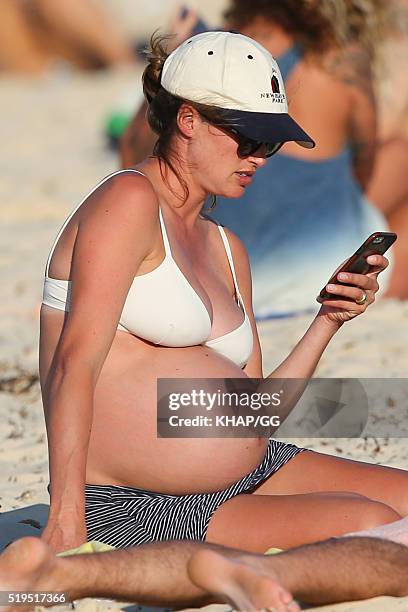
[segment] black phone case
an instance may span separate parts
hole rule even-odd
[[[365,274],[370,270],[371,266],[367,263],[366,258],[374,254],[379,254],[383,255],[394,242],[397,238],[396,234],[392,232],[376,232],[367,238],[367,239],[359,248],[331,278],[326,285],[330,283],[334,284],[339,283],[350,286],[348,283],[344,283],[337,279],[337,275],[341,272],[347,272],[359,274]],[[334,294],[327,293],[326,286],[321,289],[320,297],[325,299],[333,297]],[[380,237],[384,239],[380,242],[376,242]]]

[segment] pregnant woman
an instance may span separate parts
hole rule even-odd
[[[238,33],[212,32],[192,37],[167,56],[159,39],[153,40],[143,87],[149,104],[149,121],[159,135],[154,154],[136,167],[109,175],[76,207],[58,234],[47,263],[41,319],[40,372],[49,446],[51,503],[48,523],[43,535],[56,551],[74,547],[91,538],[120,547],[168,539],[205,540],[261,552],[271,545],[283,548],[393,521],[406,513],[407,474],[402,471],[334,458],[273,440],[258,438],[159,439],[156,434],[157,378],[262,378],[261,352],[251,304],[251,278],[246,250],[235,235],[200,214],[205,200],[211,194],[240,198],[256,172],[286,140],[311,148],[313,141],[288,114],[284,86],[275,60],[261,45]],[[383,256],[369,257],[373,272],[337,282],[301,341],[269,378],[310,378],[327,344],[343,324],[364,312],[378,290],[377,276],[388,264]]]

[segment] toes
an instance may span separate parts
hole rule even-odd
[[[293,597],[288,591],[279,584],[271,577],[266,576],[259,579],[256,590],[256,594],[253,602],[255,609],[266,609],[278,612],[297,612],[299,608],[295,601],[294,603]]]

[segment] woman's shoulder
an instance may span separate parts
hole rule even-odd
[[[76,252],[77,261],[93,261],[94,270],[98,262],[106,266],[106,256],[111,260],[118,262],[122,261],[122,267],[129,267],[133,270],[134,261],[149,255],[156,247],[157,240],[160,236],[159,206],[157,197],[149,180],[141,174],[132,171],[113,173],[107,176],[96,188],[86,200],[77,224],[77,233],[74,247]]]
[[[145,174],[138,170],[129,168],[116,171],[107,176],[98,184],[96,192],[100,195],[107,193],[113,192],[126,198],[136,199],[142,197],[146,197],[149,199],[157,199],[152,183]]]
[[[130,221],[134,217],[146,216],[158,219],[159,206],[157,197],[152,185],[148,178],[140,172],[132,169],[127,169],[115,172],[107,176],[97,185],[84,202],[82,220],[89,220],[96,215],[108,215],[113,212],[115,217],[125,218]]]

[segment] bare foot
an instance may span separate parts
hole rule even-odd
[[[55,583],[53,579],[57,558],[50,548],[39,538],[31,537],[27,537],[16,541],[9,545],[6,549],[0,556],[0,591],[48,591],[55,590]],[[21,612],[24,608],[19,604],[16,608]],[[7,610],[12,610],[11,605]]]
[[[188,574],[194,584],[205,591],[216,596],[232,605],[235,609],[244,611],[266,609],[272,609],[277,612],[297,612],[301,610],[289,592],[279,583],[277,576],[270,567],[270,558],[259,556],[230,554],[227,549],[224,553],[211,550],[198,550],[191,558],[188,564]]]

